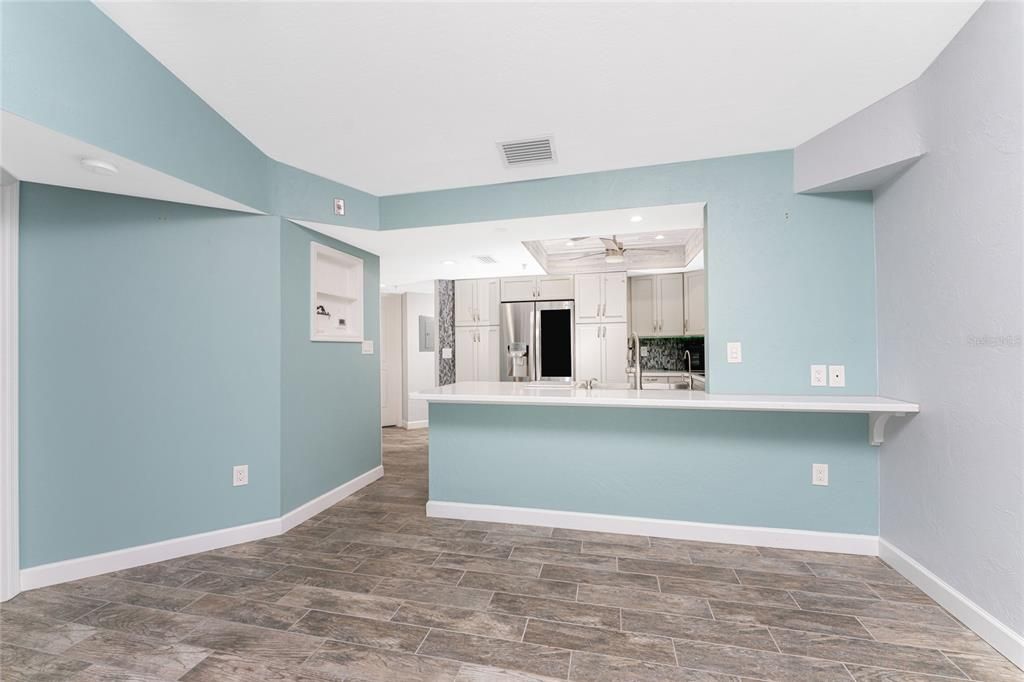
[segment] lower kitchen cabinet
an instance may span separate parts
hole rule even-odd
[[[584,324],[576,325],[576,377],[580,382],[595,378],[604,383],[624,383],[628,380],[626,375],[628,348],[627,324],[623,323],[613,324]]]
[[[456,381],[499,381],[499,363],[498,352],[499,326],[479,326],[477,327],[455,327],[455,361]]]

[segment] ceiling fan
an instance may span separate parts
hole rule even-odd
[[[611,264],[618,264],[624,262],[626,253],[658,253],[663,254],[669,252],[664,249],[645,247],[628,248],[624,247],[622,242],[613,234],[611,238],[599,238],[604,247],[603,250],[585,254],[568,259],[570,261],[574,261],[603,256],[606,263]],[[589,237],[577,237],[570,241],[580,241]]]

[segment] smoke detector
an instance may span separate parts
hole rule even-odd
[[[552,138],[549,136],[536,138],[497,143],[502,153],[503,162],[506,167],[513,167],[551,163],[556,160]]]

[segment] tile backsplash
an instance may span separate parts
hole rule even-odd
[[[641,347],[647,348],[647,356],[641,359],[641,364],[644,369],[657,370],[686,370],[686,363],[684,359],[684,352],[689,349],[691,356],[691,363],[693,371],[704,371],[704,337],[643,337],[641,341]]]

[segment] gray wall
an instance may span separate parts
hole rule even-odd
[[[1021,115],[1022,91],[1021,4],[986,2],[918,82],[917,120],[929,151],[919,162],[875,194],[877,265],[879,386],[882,394],[920,401],[922,414],[895,427],[881,452],[881,535],[1014,630],[1024,634],[1024,446],[1022,392],[1022,242]]]

